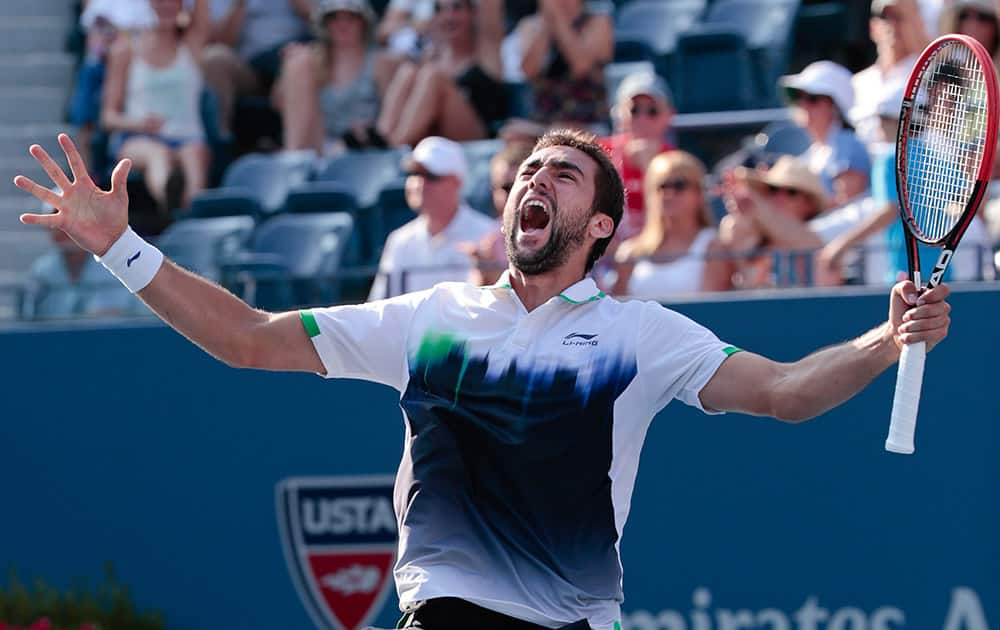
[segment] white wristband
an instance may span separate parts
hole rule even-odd
[[[103,256],[99,257],[95,255],[95,259],[103,265],[133,293],[140,291],[150,283],[162,265],[163,255],[158,249],[143,239],[133,231],[130,226],[125,231],[106,252]]]

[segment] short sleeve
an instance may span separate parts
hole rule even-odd
[[[689,319],[654,302],[647,302],[643,306],[640,318],[637,352],[638,374],[648,401],[655,413],[664,407],[674,398],[708,413],[719,413],[702,407],[699,396],[701,389],[705,386],[725,359],[740,349],[721,341],[711,331]]]
[[[326,378],[356,378],[385,384],[398,390],[402,390],[406,369],[406,343],[414,316],[418,308],[428,297],[431,291],[424,291],[363,304],[311,309],[300,311],[302,322],[326,370]]]

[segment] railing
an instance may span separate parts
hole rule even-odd
[[[221,279],[223,285],[250,304],[267,309],[278,310],[308,306],[317,306],[365,301],[370,284],[379,272],[375,267],[344,268],[332,275],[307,278],[292,278],[280,265],[265,269],[223,265]],[[0,320],[38,321],[56,319],[88,319],[100,315],[82,312],[62,312],[54,315],[42,307],[47,296],[62,290],[73,290],[84,294],[88,291],[123,289],[109,276],[109,282],[89,286],[57,287],[0,280]],[[734,259],[769,261],[770,265],[768,282],[745,288],[810,289],[815,286],[813,258],[815,250],[758,250],[735,256],[722,254],[712,256]],[[996,268],[992,265],[994,254],[990,248],[970,245],[962,248],[962,256],[976,256],[976,281],[996,282]],[[415,267],[396,273],[390,284],[392,295],[414,289],[414,277],[431,272],[438,276],[449,267]],[[135,297],[128,306],[105,314],[119,317],[151,317],[152,313]],[[860,248],[850,284],[864,284],[866,257],[881,248]],[[636,259],[662,263],[674,261],[682,256],[669,255]],[[456,279],[463,279],[468,268],[453,266]],[[494,271],[500,271],[507,266],[497,264]]]

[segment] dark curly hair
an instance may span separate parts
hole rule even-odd
[[[567,146],[581,151],[593,159],[598,167],[595,179],[595,189],[594,198],[591,208],[591,216],[599,211],[612,218],[614,226],[612,234],[595,242],[588,256],[585,270],[588,274],[598,259],[604,254],[623,216],[625,200],[624,186],[620,175],[604,149],[597,143],[594,135],[586,132],[570,129],[553,129],[544,134],[535,144],[532,153],[542,149],[557,146]]]

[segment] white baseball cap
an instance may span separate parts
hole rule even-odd
[[[645,95],[666,102],[669,106],[672,102],[671,93],[665,81],[653,72],[643,70],[629,74],[622,81],[616,90],[616,102],[620,104],[630,100],[636,96]]]
[[[440,176],[454,175],[463,180],[467,172],[467,161],[461,145],[449,139],[437,136],[430,136],[420,141],[414,148],[411,153],[404,158],[402,164],[403,168],[407,170],[413,170],[418,166],[435,175]]]
[[[809,65],[797,74],[781,76],[777,82],[782,89],[782,95],[791,102],[794,90],[811,94],[827,96],[831,98],[845,120],[854,103],[854,91],[852,85],[852,73],[844,67],[831,61],[816,61]]]

